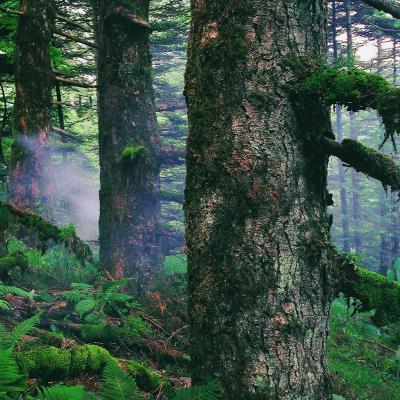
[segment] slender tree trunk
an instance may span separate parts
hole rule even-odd
[[[137,290],[152,280],[161,263],[161,250],[158,242],[156,222],[160,213],[160,203],[157,195],[159,188],[159,164],[157,156],[159,144],[152,84],[151,61],[149,46],[149,29],[146,25],[149,9],[149,0],[140,0],[132,1],[130,10],[123,7],[124,1],[101,0],[99,11],[99,27],[98,31],[99,43],[98,57],[100,168],[100,256],[102,264],[106,267],[117,277],[134,277]]]
[[[338,171],[339,181],[340,199],[340,203],[342,222],[342,230],[343,234],[342,247],[343,252],[349,253],[350,249],[350,243],[349,222],[347,198],[345,173],[342,161],[338,159]],[[332,0],[332,25],[333,47],[333,60],[335,64],[338,60],[337,26],[337,8],[336,1]],[[335,111],[336,115],[336,132],[338,141],[342,141],[343,137],[343,133],[342,110],[338,104]]]
[[[15,120],[15,141],[12,149],[11,160],[10,201],[18,206],[43,212],[45,207],[51,206],[51,189],[48,181],[49,155],[47,146],[50,129],[51,91],[53,83],[53,76],[49,52],[49,48],[55,15],[54,1],[44,0],[21,0],[19,9],[23,14],[19,16],[16,37],[16,69],[15,73],[16,89],[16,94],[14,110]]]
[[[388,227],[388,216],[387,197],[384,191],[381,189],[379,193],[379,212],[381,228],[382,232],[380,236],[380,244],[379,267],[379,271],[382,275],[386,276],[387,270],[390,264],[390,245],[388,235],[386,231]],[[379,34],[377,38],[377,73],[382,76],[383,72],[383,68],[382,64],[383,58],[383,37]]]
[[[351,170],[352,187],[352,201],[354,228],[353,227],[354,237],[354,244],[356,253],[360,253],[362,250],[362,242],[360,230],[361,214],[360,189],[360,179],[359,172],[353,169]],[[346,22],[346,34],[347,40],[346,53],[349,69],[353,64],[353,60],[354,56],[353,51],[353,42],[352,29],[351,0],[345,0]],[[350,111],[349,116],[350,121],[349,126],[349,135],[352,140],[357,140],[358,136],[357,132],[354,128],[355,120],[355,114]]]
[[[297,2],[252,0],[244,2],[223,0],[192,0],[192,22],[185,90],[188,102],[189,128],[187,163],[187,182],[185,196],[186,231],[189,271],[189,310],[191,322],[191,350],[193,383],[199,383],[213,377],[222,383],[225,398],[234,400],[271,399],[330,399],[326,354],[329,302],[328,266],[330,262],[329,225],[326,210],[326,158],[316,146],[322,135],[331,132],[328,110],[323,109],[315,99],[300,99],[290,95],[288,88],[297,78],[295,58],[301,64],[304,56],[325,57],[325,2],[312,0]]]
[[[391,193],[391,264],[394,264],[399,255],[400,243],[400,219],[398,203],[398,195],[395,193]],[[397,76],[398,72],[397,59],[397,39],[393,39],[393,48],[392,59],[393,65],[392,82],[395,87],[397,84]]]

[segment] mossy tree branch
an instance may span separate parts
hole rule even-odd
[[[378,274],[356,265],[353,261],[340,254],[337,258],[338,270],[338,278],[337,293],[341,292],[348,298],[352,297],[361,301],[360,311],[369,311],[373,309],[376,311],[371,320],[377,325],[381,326],[398,321],[400,313],[400,282],[390,282],[384,277]]]
[[[71,250],[82,262],[86,260],[92,261],[92,253],[90,247],[77,236],[75,232],[70,232],[67,238],[62,231],[53,224],[45,220],[38,215],[28,211],[20,209],[10,204],[0,202],[0,227],[6,231],[15,223],[20,224],[34,233],[42,248],[45,249],[48,242],[51,241],[58,244],[63,244]]]
[[[314,71],[311,75],[308,73],[299,90],[306,96],[318,96],[322,102],[327,106],[338,105],[344,106],[347,110],[355,112],[368,109],[373,109],[378,112],[385,126],[386,132],[381,147],[390,137],[395,148],[394,134],[400,134],[400,89],[393,86],[381,76],[357,69],[346,69],[335,67],[319,66],[309,68]]]
[[[400,191],[400,168],[391,157],[364,145],[352,139],[345,139],[340,143],[324,137],[324,146],[328,154],[336,156],[344,162],[356,169],[356,170],[380,181],[385,188],[390,187],[392,191]]]
[[[391,15],[395,18],[400,18],[400,4],[394,1],[386,0],[363,0],[363,2],[371,6],[379,11],[382,11]]]

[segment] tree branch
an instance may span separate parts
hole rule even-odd
[[[387,0],[363,0],[363,2],[371,6],[379,11],[382,11],[391,15],[395,18],[400,19],[400,4],[396,4],[395,2]]]
[[[52,126],[50,130],[60,135],[61,136],[72,139],[80,143],[84,143],[84,139],[80,138],[74,134],[71,133],[63,129],[56,127]]]
[[[337,258],[338,268],[338,280],[337,293],[341,292],[348,298],[355,298],[363,302],[359,311],[368,311],[375,309],[375,314],[371,319],[376,325],[381,326],[398,321],[400,313],[400,282],[390,282],[384,277],[378,274],[356,265],[353,261],[339,254]]]
[[[184,200],[184,195],[180,193],[171,192],[163,190],[162,189],[159,193],[159,198],[164,201],[177,202],[175,203],[183,204]]]
[[[158,113],[159,112],[166,112],[182,110],[186,110],[187,106],[185,101],[175,100],[171,100],[164,103],[157,103],[156,108]]]
[[[130,25],[135,25],[142,28],[148,29],[152,32],[152,29],[149,24],[149,22],[142,18],[134,14],[130,11],[123,7],[115,7],[107,16],[106,21],[119,20],[122,22],[128,23]]]
[[[20,16],[25,14],[23,12],[12,9],[1,7],[0,6],[0,11],[4,12],[11,15]]]
[[[159,159],[161,164],[164,165],[168,166],[179,165],[183,165],[185,162],[186,149],[170,147],[171,146],[163,146],[160,151],[159,154]]]
[[[66,23],[70,25],[75,26],[87,32],[92,32],[92,30],[91,28],[76,21],[70,19],[62,15],[58,14],[56,15],[56,19],[57,19]]]
[[[64,78],[60,76],[55,76],[55,79],[60,82],[66,85],[79,87],[86,88],[97,88],[97,85],[90,84],[82,82],[72,80]]]
[[[92,252],[89,246],[85,243],[72,231],[66,238],[62,231],[53,224],[45,220],[40,216],[28,210],[24,210],[19,208],[14,205],[0,202],[0,207],[1,225],[2,229],[6,230],[16,222],[20,224],[36,235],[38,241],[41,245],[42,249],[46,249],[47,243],[52,240],[55,243],[63,244],[73,252],[79,259],[82,263],[86,260],[92,261]]]
[[[54,29],[54,33],[57,35],[67,38],[75,42],[76,42],[89,46],[93,48],[97,48],[97,46],[96,44],[92,42],[78,37],[63,31],[58,29]]]
[[[356,169],[356,170],[380,181],[385,188],[390,187],[392,191],[400,191],[400,168],[390,156],[363,145],[357,141],[350,139],[345,139],[340,143],[324,137],[324,146],[327,153],[337,157],[347,164]]]

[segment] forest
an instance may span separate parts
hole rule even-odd
[[[0,400],[189,400],[400,400],[400,17],[400,0],[0,0]]]

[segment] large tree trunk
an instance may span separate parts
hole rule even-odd
[[[289,87],[298,79],[297,68],[304,58],[324,56],[326,15],[325,2],[317,0],[298,2],[252,0],[246,2],[222,0],[192,0],[193,11],[186,84],[189,118],[189,128],[187,166],[188,170],[185,203],[187,248],[189,267],[189,310],[192,327],[191,340],[192,373],[195,384],[213,377],[222,383],[226,399],[244,400],[259,399],[330,399],[326,353],[329,304],[329,287],[328,270],[330,263],[329,226],[326,210],[326,159],[317,144],[322,135],[330,132],[329,113],[314,100],[300,99],[290,93]]]
[[[133,0],[129,10],[121,6],[127,2],[119,1],[101,0],[99,11],[99,58],[98,62],[100,166],[100,255],[102,264],[109,269],[117,277],[134,277],[137,289],[151,281],[161,262],[161,250],[157,239],[156,224],[160,211],[160,203],[156,195],[159,189],[159,164],[157,154],[159,143],[153,94],[151,68],[151,58],[149,48],[149,29],[148,24],[149,0]]]
[[[47,146],[50,128],[51,91],[53,82],[53,76],[49,52],[49,48],[55,15],[54,1],[44,0],[20,0],[20,10],[23,14],[19,16],[16,37],[16,68],[15,72],[16,94],[14,110],[15,120],[15,142],[12,149],[11,162],[10,201],[18,206],[44,212],[44,207],[48,205],[51,198],[51,189],[48,181],[49,153]]]

